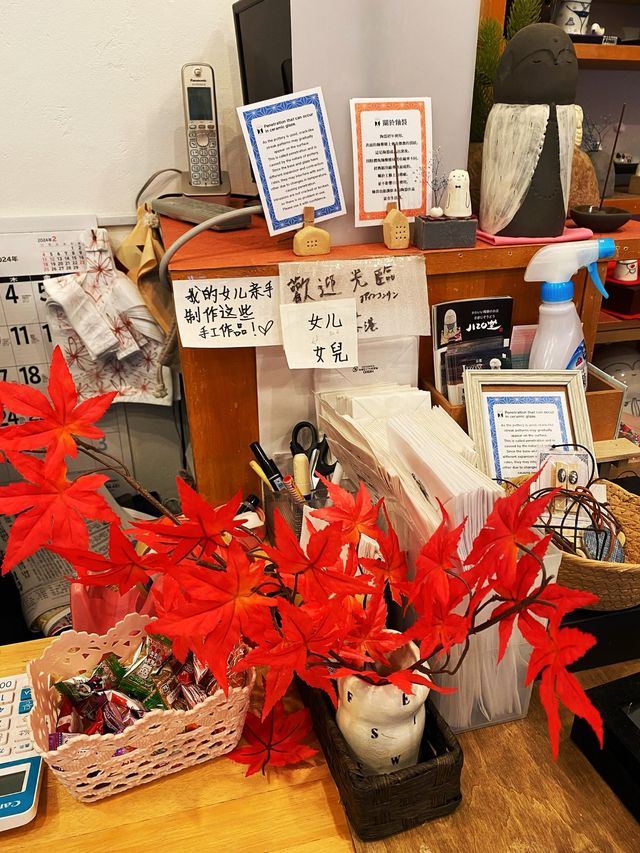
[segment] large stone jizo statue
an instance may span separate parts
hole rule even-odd
[[[516,34],[508,44],[501,59],[494,85],[494,104],[488,119],[484,140],[480,211],[480,227],[488,233],[514,237],[552,237],[562,234],[568,205],[576,119],[575,102],[578,68],[574,46],[567,34],[556,25],[543,23],[527,26]]]

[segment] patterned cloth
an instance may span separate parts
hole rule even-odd
[[[44,285],[48,296],[47,309],[54,344],[60,345],[73,376],[81,398],[117,389],[116,402],[135,402],[169,406],[172,402],[172,378],[170,369],[163,368],[163,378],[169,393],[166,397],[155,397],[157,363],[164,340],[164,334],[151,315],[135,285],[115,268],[106,230],[93,228],[84,235],[86,271],[47,280]]]

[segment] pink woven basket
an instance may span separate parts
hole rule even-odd
[[[34,704],[29,719],[34,745],[54,774],[77,800],[92,802],[232,751],[240,739],[255,677],[253,670],[247,672],[244,686],[230,688],[227,698],[221,689],[191,710],[156,710],[150,712],[119,734],[81,735],[69,741],[53,752],[48,750],[48,734],[55,729],[61,697],[50,685],[51,681],[91,671],[108,651],[130,659],[144,636],[144,626],[149,623],[149,617],[135,613],[127,616],[103,636],[72,631],[64,633],[48,647],[41,657],[30,662],[27,669],[31,681]]]

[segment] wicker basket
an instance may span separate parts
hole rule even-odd
[[[34,705],[29,720],[34,745],[54,774],[77,800],[92,802],[229,752],[236,746],[241,736],[255,674],[248,671],[244,686],[231,688],[227,699],[221,689],[191,710],[158,710],[150,712],[119,734],[81,735],[69,741],[53,752],[48,750],[48,734],[54,730],[61,698],[50,685],[50,677],[63,678],[93,670],[105,653],[112,652],[123,658],[131,657],[144,635],[144,626],[149,623],[149,616],[130,614],[103,636],[70,631],[63,634],[49,646],[41,657],[30,662],[27,668],[31,682]]]
[[[389,774],[365,775],[359,771],[355,759],[337,725],[331,702],[323,691],[311,688],[298,680],[298,689],[312,716],[315,731],[340,794],[343,806],[351,824],[361,839],[368,841],[386,837],[454,811],[461,801],[460,778],[463,761],[462,751],[456,738],[428,698],[425,706],[426,714],[425,727],[418,764]]]
[[[624,548],[626,563],[604,562],[580,557],[563,552],[558,581],[563,585],[591,592],[599,596],[599,602],[586,609],[610,611],[630,608],[640,604],[640,497],[627,491],[616,484],[607,481],[607,503],[626,537]]]

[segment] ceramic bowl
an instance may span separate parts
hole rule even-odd
[[[606,233],[615,231],[622,227],[630,219],[632,214],[628,211],[615,207],[606,207],[600,208],[596,205],[582,205],[571,208],[570,215],[573,220],[578,226],[588,228],[595,232],[602,232]]]

